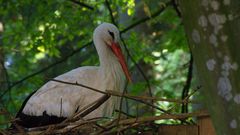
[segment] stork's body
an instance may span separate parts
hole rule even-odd
[[[26,103],[19,112],[16,117],[21,119],[16,123],[25,127],[32,127],[46,125],[60,122],[67,118],[72,116],[82,108],[92,103],[104,95],[90,90],[86,88],[52,81],[50,81],[44,85],[30,97]],[[117,45],[119,40],[119,33],[117,29],[113,24],[103,23],[95,29],[94,34],[94,43],[98,53],[100,62],[100,66],[98,67],[91,66],[81,67],[68,72],[55,78],[57,80],[75,83],[77,82],[84,85],[104,91],[108,89],[111,90],[123,90],[125,83],[125,76],[130,79],[124,59],[119,46]],[[117,98],[112,97],[109,99],[97,109],[90,113],[84,118],[90,118],[106,116],[111,116],[114,108],[118,106]]]

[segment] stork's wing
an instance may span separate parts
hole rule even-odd
[[[102,94],[95,92],[85,88],[57,82],[53,81],[50,81],[44,85],[24,102],[20,111],[17,115],[17,118],[20,118],[19,124],[25,127],[33,127],[51,124],[58,123],[62,121],[66,118],[72,116],[77,110],[90,103],[102,96]],[[77,82],[88,86],[96,88],[99,84],[97,84],[98,80],[98,67],[82,67],[73,70],[55,78],[57,80],[75,83]]]

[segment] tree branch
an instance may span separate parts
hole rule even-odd
[[[193,67],[193,57],[191,54],[190,59],[189,66],[188,70],[187,79],[182,91],[182,100],[183,100],[187,97],[188,97],[189,90],[191,86],[192,77]],[[187,113],[188,111],[188,103],[184,103],[182,104],[182,108],[181,112],[183,113]]]
[[[69,1],[78,5],[86,8],[91,10],[95,10],[94,9],[93,7],[86,4],[82,2],[74,0],[69,0]]]
[[[110,98],[110,97],[109,93],[108,95],[104,95],[100,98],[97,100],[96,101],[94,104],[88,107],[84,110],[79,112],[79,113],[74,116],[74,119],[77,120],[80,118],[82,118],[89,114],[90,113],[95,110],[106,101]]]
[[[160,120],[167,119],[177,119],[175,120],[182,119],[192,117],[207,116],[209,116],[209,114],[205,112],[198,111],[198,112],[189,113],[179,114],[162,114],[159,116],[151,116],[136,118],[131,118],[123,120],[122,119],[119,123],[123,125],[133,123],[142,123],[150,121]]]
[[[116,26],[118,26],[116,22],[115,21],[113,14],[113,12],[111,8],[110,4],[108,0],[105,0],[105,3],[107,7],[111,18],[111,22]]]
[[[82,48],[79,48],[73,51],[68,55],[60,60],[54,63],[53,63],[46,67],[36,72],[25,77],[18,81],[14,82],[11,86],[11,88],[20,83],[21,83],[30,78],[47,70],[61,63],[62,63],[72,56],[79,52],[86,47],[92,44],[92,40],[91,42],[89,42],[81,47]]]
[[[168,2],[164,5],[157,11],[154,13],[153,13],[151,17],[147,16],[146,17],[139,20],[130,25],[124,29],[120,31],[121,34],[124,33],[140,24],[152,19],[156,17],[162,13],[168,6],[172,5],[172,4],[171,0],[170,2]]]
[[[181,12],[179,8],[179,3],[178,2],[180,1],[176,0],[172,0],[172,5],[178,16],[179,17],[181,18],[182,17]]]
[[[80,84],[76,82],[76,83],[61,81],[62,80],[51,79],[51,81],[53,81],[66,84],[77,86],[83,87],[94,91],[97,92],[104,94],[109,95],[120,97],[124,97],[129,99],[137,101],[150,106],[153,108],[160,110],[160,111],[168,114],[170,113],[161,108],[145,101],[138,98],[134,98],[133,96],[128,96],[128,94],[124,94],[116,91],[115,89],[115,91],[111,90],[102,91],[88,86],[81,84]]]

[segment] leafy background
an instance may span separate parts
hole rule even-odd
[[[76,3],[71,0],[43,0],[39,1],[33,0],[24,0],[20,1],[12,0],[0,0],[0,21],[4,29],[1,34],[0,51],[1,55],[4,56],[4,63],[7,73],[1,76],[7,80],[8,87],[1,86],[0,94],[1,110],[7,110],[12,115],[0,115],[0,123],[6,121],[13,117],[19,109],[25,98],[31,93],[39,88],[50,79],[78,67],[86,65],[98,65],[98,57],[93,45],[88,43],[92,41],[93,29],[103,22],[112,22],[111,13],[120,30],[124,30],[128,26],[145,17],[150,18],[138,25],[123,33],[122,36],[132,57],[141,68],[149,80],[146,81],[134,62],[129,58],[129,65],[134,83],[128,85],[127,89],[128,93],[135,95],[149,95],[148,85],[155,97],[181,99],[183,89],[187,79],[190,55],[181,19],[173,6],[167,6],[165,10],[155,17],[151,16],[163,7],[167,1],[163,0],[112,0],[108,2],[113,13],[108,11],[106,1],[102,0],[85,0],[84,3],[92,7],[92,10]],[[132,115],[151,115],[149,111],[149,107],[139,103],[128,100],[124,100],[124,110]],[[159,102],[154,104],[167,110],[172,108],[175,104],[167,102]],[[177,113],[181,112],[181,106],[179,104],[170,111]],[[191,90],[197,86],[196,80],[193,78]],[[176,123],[179,121],[160,121],[164,123]],[[161,111],[155,111],[153,115],[160,115]],[[29,77],[27,76],[35,74]]]

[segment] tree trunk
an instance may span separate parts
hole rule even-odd
[[[180,0],[180,5],[183,17],[183,21],[191,50],[193,55],[194,61],[197,67],[197,70],[202,87],[202,91],[204,95],[206,105],[211,115],[216,131],[218,135],[238,135],[240,132],[240,83],[240,72],[239,68],[240,64],[240,52],[239,54],[240,46],[239,47],[240,39],[240,17],[239,19],[240,4],[240,0]]]

